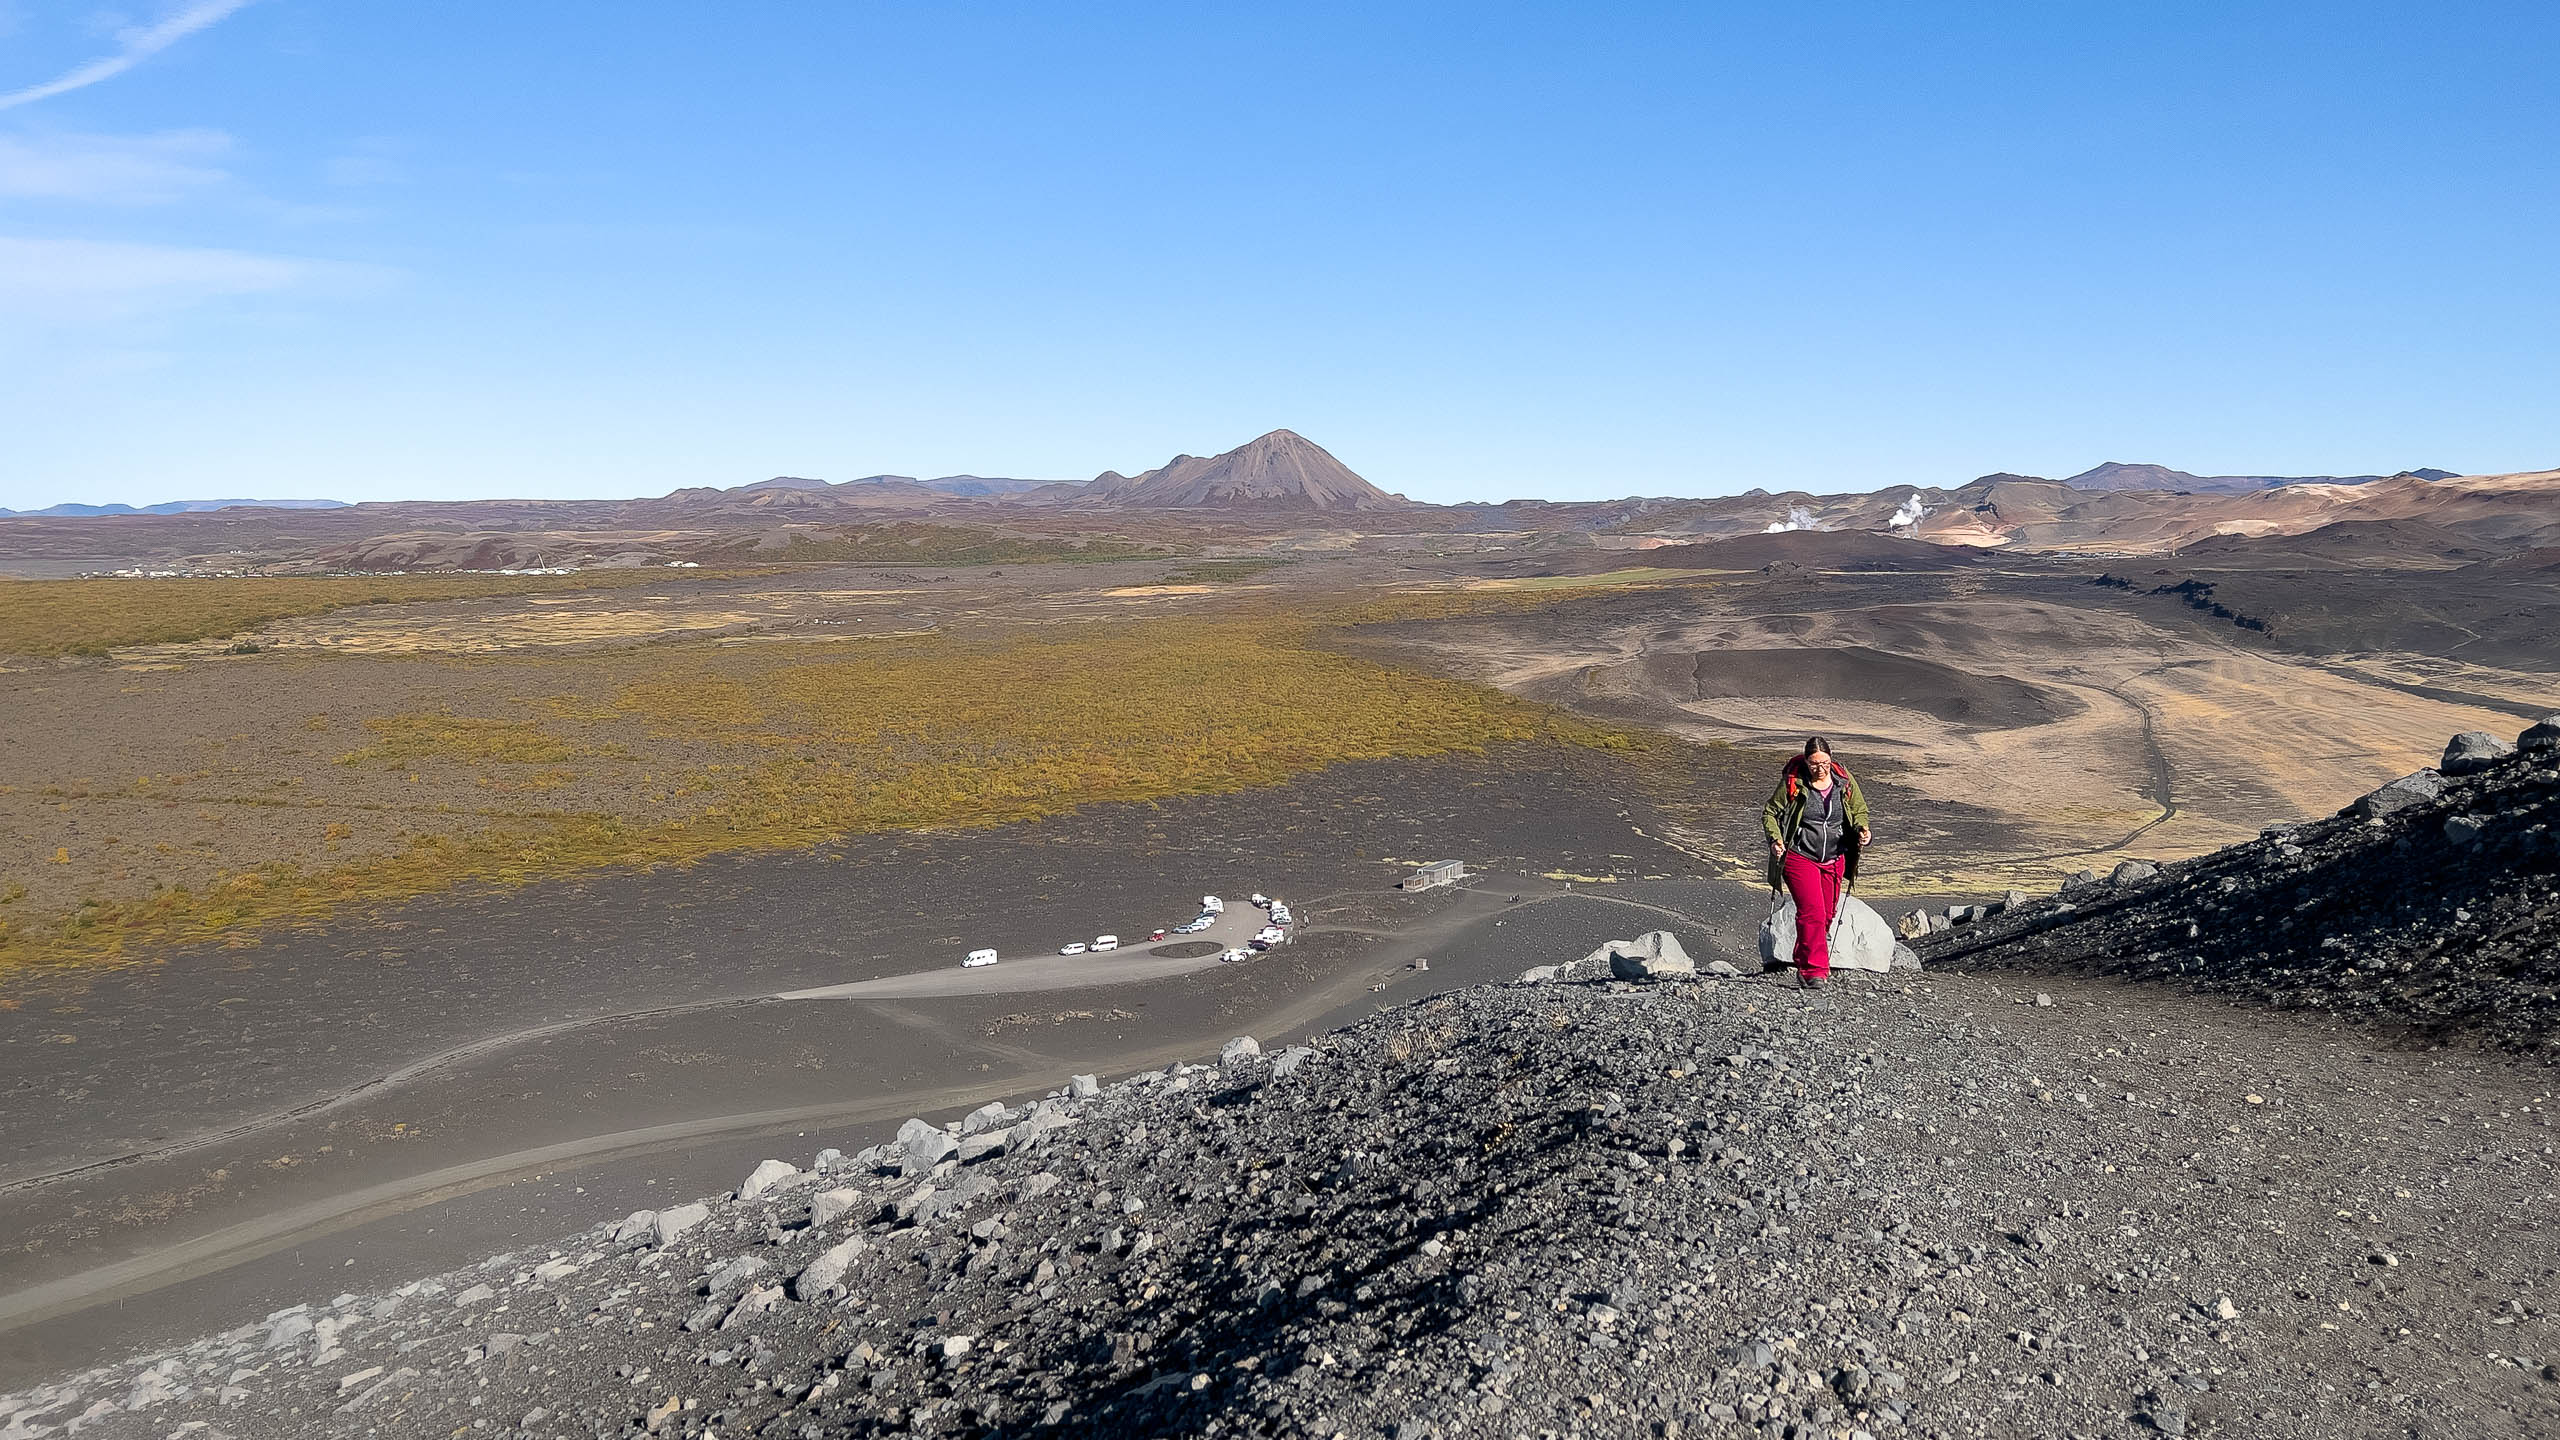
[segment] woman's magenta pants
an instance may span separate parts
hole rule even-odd
[[[1791,850],[1783,856],[1782,871],[1786,887],[1796,906],[1796,937],[1792,960],[1802,973],[1820,977],[1830,974],[1828,936],[1842,889],[1844,857],[1821,863]]]

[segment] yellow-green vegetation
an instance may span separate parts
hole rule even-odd
[[[1593,575],[1520,577],[1484,580],[1475,583],[1475,588],[1488,591],[1535,591],[1590,588],[1701,579],[1701,572],[1695,570],[1657,567],[1633,567]]]
[[[1292,562],[1279,558],[1238,557],[1200,561],[1169,574],[1160,583],[1166,585],[1191,585],[1229,583],[1251,578]]]
[[[1437,755],[1534,740],[1627,751],[1645,740],[1498,692],[1325,650],[1318,624],[1258,615],[1075,625],[1013,634],[901,637],[815,664],[763,650],[672,647],[595,664],[625,667],[608,690],[554,698],[540,723],[429,712],[368,719],[374,741],[311,780],[307,796],[373,765],[507,766],[613,754],[646,780],[619,809],[489,817],[339,865],[247,864],[208,887],[163,889],[144,899],[96,899],[47,922],[0,920],[0,972],[117,960],[317,916],[348,902],[396,901],[464,885],[504,885],[599,868],[689,863],[718,853],[801,847],[852,832],[987,826],[1062,814],[1083,805],[1239,790],[1344,761]]]
[[[178,643],[227,636],[287,618],[319,614],[356,605],[389,604],[624,586],[669,579],[665,570],[601,570],[560,576],[447,575],[291,578],[110,578],[67,580],[0,580],[0,653],[28,656],[99,655],[123,646]]]
[[[1114,539],[1064,539],[1007,535],[990,530],[909,522],[870,526],[813,528],[791,532],[783,547],[769,549],[756,540],[742,540],[732,547],[740,560],[763,561],[889,564],[976,565],[1051,562],[1096,562],[1165,557],[1165,550]]]
[[[369,718],[363,724],[378,737],[373,743],[336,757],[339,765],[384,764],[398,767],[429,759],[455,760],[469,763],[554,764],[585,755],[603,753],[598,747],[577,745],[545,731],[538,722],[456,715],[449,710]]]

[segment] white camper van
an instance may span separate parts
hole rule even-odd
[[[998,951],[992,948],[981,948],[969,952],[962,963],[964,968],[973,968],[998,964],[999,956]]]

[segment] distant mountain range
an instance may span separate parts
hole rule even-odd
[[[1134,476],[1108,470],[1087,483],[959,474],[926,479],[887,473],[838,482],[799,476],[779,476],[735,487],[687,487],[654,500],[599,502],[462,502],[579,508],[602,502],[624,509],[634,521],[652,510],[670,509],[688,518],[747,510],[813,521],[832,511],[935,510],[972,502],[1084,510],[1147,509],[1367,513],[1426,508],[1370,483],[1314,442],[1282,428],[1214,457],[1180,456]],[[2423,468],[2386,476],[2200,476],[2159,465],[2109,462],[2059,481],[2006,472],[1978,477],[1968,489],[2005,484],[2061,485],[2080,492],[2244,495],[2303,485],[2360,486],[2392,478],[2433,482],[2456,478],[2454,472]],[[150,506],[62,504],[31,511],[0,510],[0,517],[90,518],[129,515],[171,515],[254,507],[296,510],[350,509],[337,500],[214,499],[175,501]],[[1632,497],[1612,502],[1507,502],[1501,507],[1596,504],[1623,508],[1628,520],[1645,510],[1696,502]]]
[[[1998,551],[2164,554],[2186,548],[2215,565],[2258,563],[2251,556],[2331,566],[2390,556],[2436,567],[2560,544],[2560,471],[2468,477],[2424,469],[2387,476],[2199,476],[2157,465],[2110,462],[2061,481],[2011,474],[1986,475],[1954,489],[1902,486],[1851,493],[1752,490],[1739,495],[1421,505],[1373,484],[1301,434],[1277,429],[1217,456],[1182,455],[1133,476],[1109,470],[1087,483],[962,474],[925,479],[887,473],[838,482],[786,474],[731,487],[691,487],[653,498],[378,502],[203,500],[139,507],[72,504],[0,519],[0,565],[113,568],[139,563],[406,570],[729,562],[783,555],[872,554],[891,544],[949,551],[964,534],[1037,545],[1275,535],[1316,527],[1342,535],[1508,534],[1504,549],[1654,552],[1669,566],[1891,568],[1910,563],[1917,543]]]
[[[1109,470],[1090,482],[1048,482],[1016,478],[958,475],[929,480],[883,474],[839,483],[786,475],[727,489],[688,488],[664,498],[695,510],[732,507],[742,502],[761,509],[803,512],[817,506],[849,506],[870,509],[937,506],[951,500],[997,501],[1022,506],[1071,506],[1078,509],[1204,509],[1270,511],[1368,512],[1409,508],[1414,503],[1371,484],[1315,443],[1285,428],[1213,457],[1182,456],[1133,477]]]
[[[942,495],[974,498],[1013,495],[1063,484],[1072,485],[1079,483],[968,475],[957,475],[921,480],[914,477],[882,474],[841,482],[783,476],[736,488],[728,493],[743,493],[772,490],[825,491],[848,486],[895,488],[918,488]]]
[[[175,501],[140,507],[117,503],[98,505],[64,503],[36,510],[22,511],[0,508],[0,516],[83,517],[119,515],[163,515],[195,513],[237,508],[266,508],[304,510],[348,509],[349,502],[326,499],[212,499]]]
[[[2128,464],[2110,461],[2058,482],[2083,491],[2154,491],[2240,494],[2303,484],[2357,485],[2403,476],[2432,481],[2456,478],[2455,472],[2432,469],[2407,470],[2394,475],[2332,476],[2200,476],[2154,464]],[[1993,478],[2013,479],[2034,477],[2002,476]]]

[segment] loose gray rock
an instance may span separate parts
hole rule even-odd
[[[1068,1087],[1070,1096],[1077,1099],[1090,1099],[1101,1094],[1101,1086],[1096,1076],[1091,1074],[1078,1074],[1070,1077]]]
[[[720,1323],[719,1328],[725,1331],[746,1323],[772,1310],[784,1300],[784,1291],[780,1285],[762,1284],[752,1287],[743,1295]]]
[[[2389,783],[2355,801],[2348,810],[2359,818],[2377,818],[2433,801],[2442,794],[2445,786],[2444,777],[2434,770],[2422,770]]]
[[[1518,983],[1527,984],[1544,984],[1555,983],[1560,978],[1562,967],[1550,964],[1528,968],[1519,976]]]
[[[1283,1051],[1275,1060],[1272,1067],[1273,1079],[1285,1079],[1292,1075],[1317,1054],[1313,1049],[1303,1046],[1292,1046]]]
[[[901,1126],[898,1137],[902,1173],[908,1175],[925,1173],[957,1151],[959,1144],[957,1137],[920,1119],[911,1118]]]
[[[1676,936],[1669,931],[1655,930],[1626,941],[1614,940],[1583,959],[1586,966],[1605,964],[1613,977],[1623,980],[1647,981],[1695,977],[1698,968]]]
[[[791,1290],[793,1297],[805,1303],[813,1301],[839,1285],[854,1259],[868,1246],[860,1235],[844,1240],[817,1255],[792,1279]]]
[[[733,1258],[714,1270],[705,1282],[708,1292],[715,1295],[736,1287],[766,1268],[768,1263],[760,1256],[742,1255]]]
[[[2444,836],[2448,843],[2460,847],[2467,847],[2479,844],[2487,829],[2487,823],[2482,817],[2466,814],[2449,817],[2442,826]]]
[[[859,1189],[847,1187],[822,1191],[811,1199],[810,1224],[813,1229],[830,1225],[840,1218],[861,1208],[866,1202],[867,1196]]]
[[[2438,769],[2443,775],[2456,777],[2474,774],[2487,769],[2514,753],[2516,747],[2503,740],[2484,732],[2464,732],[2451,737]]]
[[[657,1248],[664,1249],[689,1230],[703,1222],[708,1216],[708,1207],[699,1201],[656,1212],[652,1222],[652,1239]]]
[[[1262,1051],[1258,1041],[1248,1035],[1231,1038],[1222,1048],[1220,1054],[1221,1067],[1232,1067],[1245,1060],[1261,1058]]]
[[[998,1102],[990,1102],[970,1112],[963,1119],[960,1126],[960,1133],[964,1138],[1001,1125],[1011,1117],[1007,1107]]]
[[[2158,868],[2146,862],[2128,859],[2119,863],[2110,874],[2109,883],[2118,888],[2123,888],[2138,885],[2155,878],[2159,873]]]
[[[1898,943],[1893,946],[1889,967],[1894,970],[1918,970],[1922,968],[1922,963],[1917,953],[1906,944]]]
[[[739,1186],[735,1197],[741,1201],[753,1200],[785,1184],[802,1173],[794,1165],[774,1159],[768,1159],[759,1163]]]
[[[2528,753],[2560,749],[2560,714],[2545,717],[2523,731],[2518,737],[2517,748]]]

